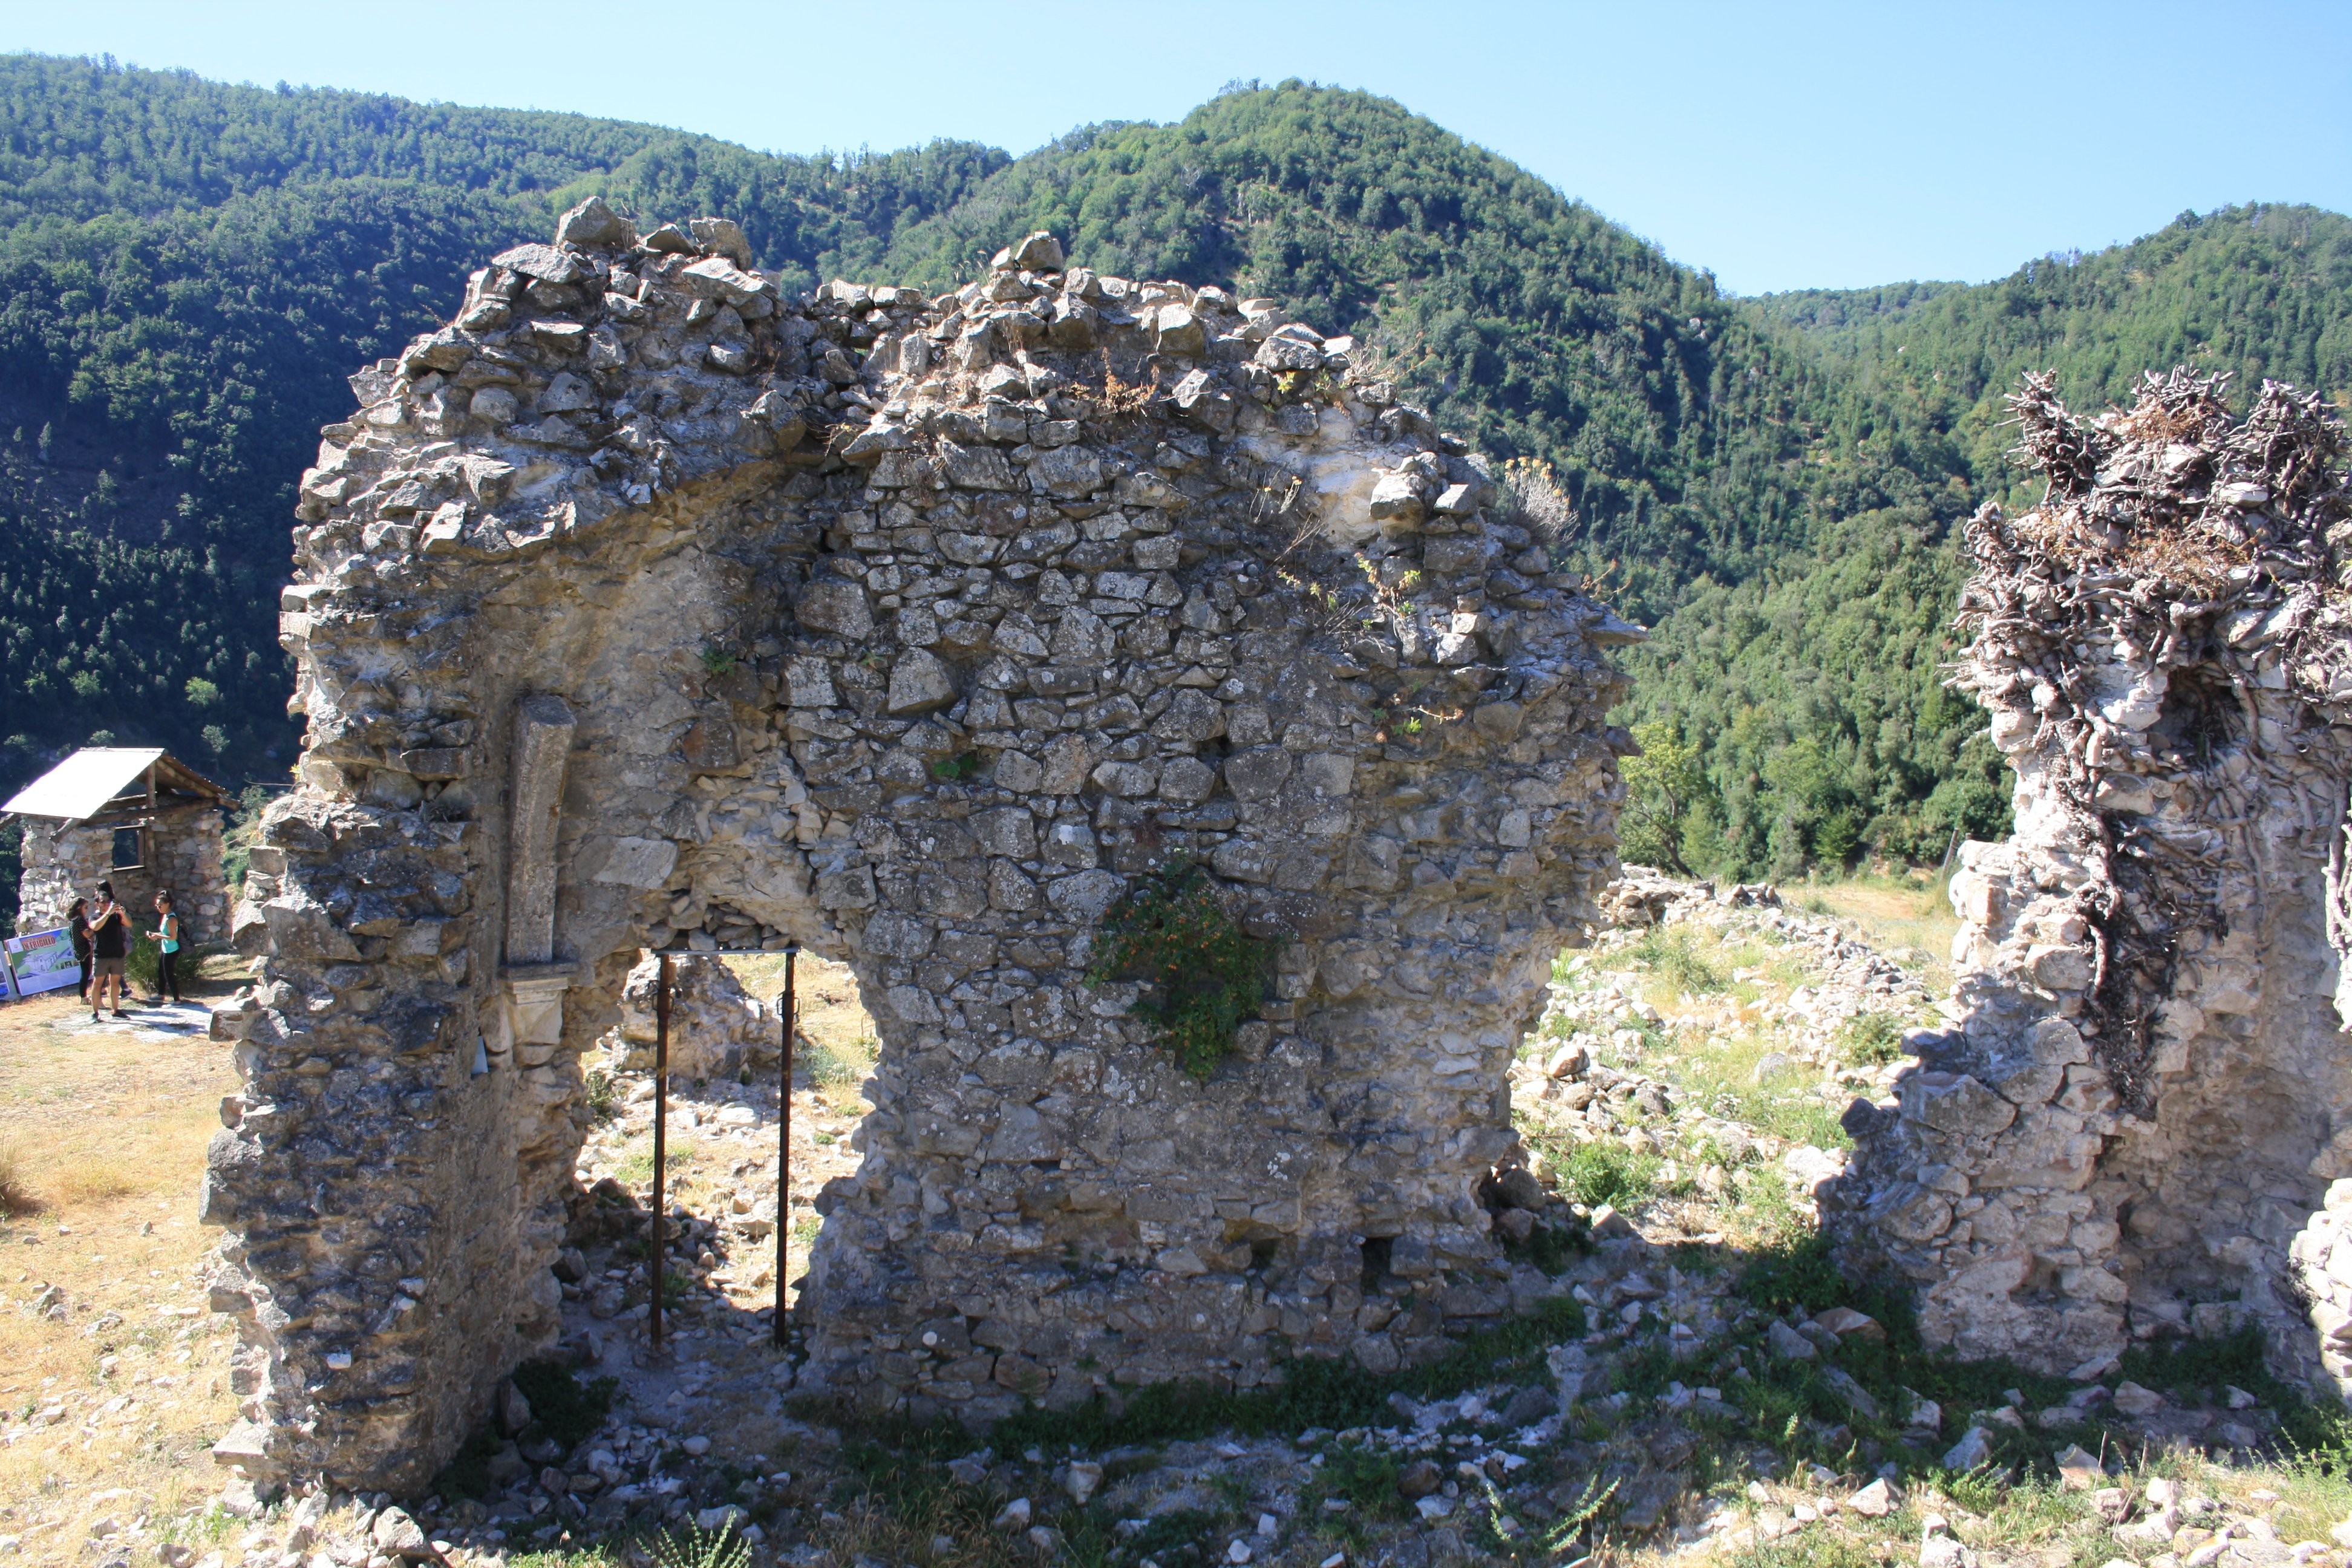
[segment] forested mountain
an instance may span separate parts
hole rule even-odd
[[[1578,511],[1561,546],[1659,635],[1637,658],[1637,710],[1675,787],[1644,848],[1730,873],[1787,869],[1874,846],[1900,855],[1939,855],[1954,829],[1997,829],[2007,793],[1972,709],[1937,685],[1959,518],[2017,483],[2000,459],[2000,394],[2024,367],[2054,366],[2070,398],[2116,396],[2138,368],[2182,361],[2352,387],[2352,223],[2312,209],[2233,208],[2095,257],[2040,261],[1985,287],[1932,284],[1739,300],[1518,168],[1379,98],[1296,84],[1227,91],[1176,124],[1091,126],[1024,158],[960,142],[884,155],[778,157],[661,128],[570,115],[475,110],[322,90],[244,89],[98,62],[0,58],[0,673],[12,695],[0,784],[95,732],[170,744],[236,778],[281,775],[293,750],[274,625],[295,484],[323,424],[349,408],[343,376],[451,310],[468,268],[593,190],[647,221],[722,212],[743,221],[764,266],[800,284],[835,275],[943,285],[969,277],[1009,237],[1047,226],[1093,266],[1273,294],[1310,321],[1367,339],[1445,423],[1496,454],[1548,462]]]
[[[297,735],[283,712],[290,685],[276,639],[277,592],[288,571],[294,484],[315,453],[318,426],[349,412],[348,374],[454,310],[469,268],[517,239],[541,237],[585,181],[651,211],[730,213],[745,222],[768,264],[809,285],[824,273],[871,268],[896,229],[950,205],[1009,159],[990,148],[948,144],[882,156],[779,158],[663,129],[575,116],[469,110],[351,93],[252,89],[84,61],[0,57],[0,673],[11,699],[0,729],[0,784],[13,784],[55,750],[93,739],[165,744],[235,780],[284,774]]]

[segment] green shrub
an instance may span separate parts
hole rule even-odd
[[[1561,1225],[1538,1224],[1523,1243],[1504,1238],[1503,1247],[1506,1257],[1513,1262],[1528,1264],[1549,1277],[1559,1277],[1578,1258],[1592,1250],[1590,1237]]]
[[[1172,1552],[1202,1563],[1223,1556],[1223,1541],[1229,1532],[1224,1516],[1210,1510],[1184,1508],[1153,1515],[1144,1521],[1146,1526],[1127,1542],[1126,1551],[1133,1560],[1166,1561]]]
[[[488,1496],[493,1485],[488,1466],[502,1447],[494,1428],[486,1424],[473,1430],[457,1452],[436,1477],[430,1489],[446,1500],[480,1500]]]
[[[620,1113],[621,1106],[617,1081],[611,1072],[603,1068],[591,1068],[584,1074],[583,1093],[586,1106],[593,1119],[599,1122],[610,1121]]]
[[[1095,987],[1117,980],[1139,981],[1143,987],[1129,1011],[1158,1026],[1179,1067],[1196,1079],[1204,1079],[1233,1048],[1238,1028],[1262,1006],[1281,943],[1244,933],[1227,912],[1212,880],[1197,864],[1179,858],[1142,877],[1103,918],[1085,979]]]
[[[853,1090],[875,1070],[878,1042],[866,1035],[843,1044],[804,1037],[796,1059],[796,1077],[804,1072],[810,1081],[821,1089]]]
[[[1320,1476],[1330,1495],[1344,1499],[1374,1518],[1401,1517],[1407,1507],[1397,1489],[1402,1466],[1395,1454],[1384,1448],[1339,1444],[1328,1450]]]
[[[1652,972],[1682,992],[1696,995],[1725,990],[1728,981],[1713,964],[1694,950],[1687,931],[1652,927],[1633,948],[1632,955],[1647,963]]]
[[[128,984],[137,994],[156,995],[160,994],[160,945],[157,942],[141,939],[129,942],[125,959],[125,974]]]
[[[512,1382],[530,1403],[533,1417],[532,1431],[570,1448],[594,1434],[610,1409],[619,1384],[608,1376],[583,1384],[562,1361],[545,1358],[524,1362],[512,1373]]]
[[[1897,1016],[1881,1012],[1863,1012],[1844,1020],[1836,1032],[1835,1044],[1846,1060],[1872,1065],[1884,1065],[1898,1059],[1905,1054],[1900,1041],[1904,1026]]]
[[[1558,1182],[1564,1194],[1594,1208],[1605,1204],[1623,1209],[1649,1195],[1662,1163],[1655,1155],[1603,1139],[1577,1143],[1558,1167]]]
[[[680,1525],[652,1539],[650,1554],[656,1568],[751,1568],[751,1544],[735,1534],[731,1518],[714,1531],[692,1524]]]
[[[1839,1270],[1827,1236],[1816,1231],[1755,1252],[1741,1273],[1738,1293],[1751,1304],[1771,1314],[1821,1310],[1836,1304],[1858,1304],[1853,1288]],[[1885,1312],[1873,1312],[1884,1322],[1890,1321]],[[1874,1301],[1861,1310],[1885,1304]]]

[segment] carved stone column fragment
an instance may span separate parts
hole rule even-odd
[[[572,709],[559,697],[540,692],[517,703],[512,754],[504,978],[506,990],[503,1037],[492,1045],[552,1047],[562,1040],[562,994],[572,981],[572,964],[558,961],[554,937],[557,847],[565,769],[577,722]]]

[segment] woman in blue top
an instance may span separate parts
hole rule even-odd
[[[173,897],[167,890],[156,894],[154,901],[160,925],[146,934],[159,942],[160,949],[156,1002],[160,1005],[166,994],[175,1005],[183,1002],[176,966],[177,958],[182,947],[182,922],[174,909]]]

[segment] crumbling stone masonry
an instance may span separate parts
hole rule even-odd
[[[954,295],[832,283],[809,300],[782,299],[723,219],[644,235],[593,201],[475,275],[457,321],[353,379],[362,404],[306,476],[284,626],[310,730],[299,792],[271,808],[237,921],[257,983],[224,1018],[246,1080],[211,1153],[205,1217],[229,1226],[215,1303],[242,1316],[244,1416],[223,1457],[394,1488],[421,1483],[462,1438],[508,1367],[557,1332],[555,1256],[582,1127],[577,1053],[608,1026],[640,949],[805,945],[854,965],[882,1037],[858,1176],[835,1185],[804,1297],[810,1382],[871,1406],[970,1419],[1176,1375],[1258,1383],[1281,1345],[1392,1368],[1536,1288],[1505,1265],[1473,1189],[1515,1151],[1504,1073],[1559,946],[1575,940],[1614,866],[1618,677],[1599,650],[1641,635],[1590,599],[1501,504],[1486,467],[1317,332],[1221,290],[1097,276],[1034,234]],[[1132,990],[1080,982],[1089,931],[1140,870],[1178,855],[1207,864],[1249,931],[1285,938],[1275,995],[1208,1082],[1185,1078],[1126,1012]]]
[[[1860,1147],[1832,1198],[1853,1266],[1886,1268],[1917,1285],[1928,1342],[2059,1372],[2096,1368],[2132,1342],[2261,1326],[2281,1369],[2306,1382],[2345,1377],[2352,1306],[2352,1254],[2335,1246],[2335,1223],[2352,1197],[2352,1066],[2338,1005],[2347,928],[2346,728],[2352,720],[2352,647],[2346,642],[2344,437],[2335,413],[2317,398],[2266,383],[2242,424],[2224,410],[2221,384],[2179,372],[2147,381],[2134,407],[2086,421],[2064,411],[2038,377],[2015,400],[2026,456],[2049,477],[2043,503],[2014,521],[1988,509],[1967,530],[1977,569],[1963,593],[1958,625],[1970,640],[1956,682],[1990,710],[1992,737],[2017,770],[2014,837],[1965,847],[1950,892],[1960,917],[1955,1027],[1913,1037],[1921,1058],[1887,1107],[1857,1102],[1847,1120]]]

